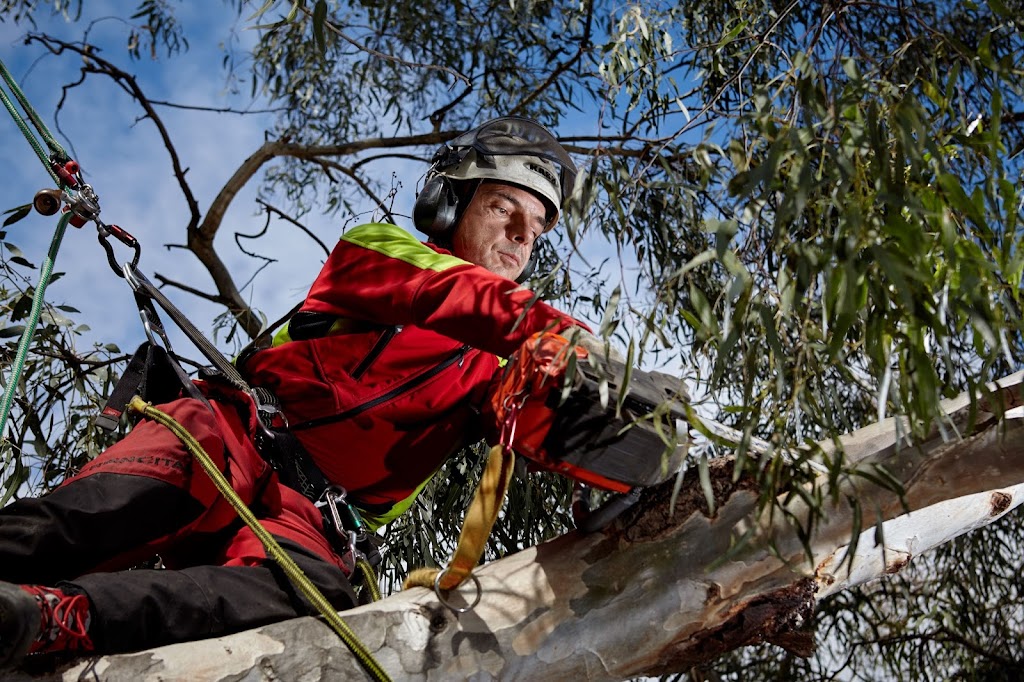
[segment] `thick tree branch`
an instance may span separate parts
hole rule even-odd
[[[343,614],[347,622],[389,673],[402,679],[571,679],[612,680],[677,672],[741,646],[771,641],[806,654],[809,636],[793,635],[808,619],[816,601],[844,588],[901,571],[915,555],[996,520],[1024,501],[1024,420],[1020,415],[1021,374],[1001,381],[1003,388],[979,404],[982,415],[973,434],[946,443],[937,433],[913,446],[898,447],[901,431],[892,420],[853,433],[843,440],[848,454],[863,466],[885,466],[901,483],[905,496],[855,478],[841,484],[841,501],[809,537],[810,562],[803,542],[788,522],[756,514],[758,492],[747,479],[733,482],[731,460],[713,461],[712,480],[719,506],[709,519],[701,486],[694,481],[675,497],[671,483],[646,491],[641,502],[606,531],[587,535],[573,533],[486,565],[477,571],[482,591],[479,604],[461,615],[445,608],[431,591],[419,587]],[[217,679],[301,670],[336,680],[363,680],[366,676],[333,631],[316,619],[304,618],[228,637],[99,659],[42,679],[76,680],[87,670],[102,670],[105,680],[137,682],[141,671],[156,678],[194,677],[200,660],[203,675]],[[951,421],[965,427],[973,410],[970,399],[964,398],[944,404]],[[845,496],[859,496],[870,517],[858,530]],[[446,597],[454,607],[475,599],[475,587],[469,583]],[[876,523],[884,529],[885,548],[873,546]],[[798,519],[807,511],[797,502],[786,507]],[[847,556],[849,540],[860,532],[858,547]],[[736,547],[736,537],[749,531],[749,541]]]

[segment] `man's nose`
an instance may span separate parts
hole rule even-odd
[[[511,240],[523,244],[528,244],[530,240],[530,232],[529,228],[526,224],[519,221],[517,221],[509,226],[508,235]]]

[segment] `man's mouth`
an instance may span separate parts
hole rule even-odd
[[[506,252],[498,252],[502,259],[518,267],[521,263],[520,258],[515,254],[510,253]]]

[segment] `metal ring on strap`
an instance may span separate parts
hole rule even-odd
[[[447,574],[449,569],[446,568],[438,572],[433,584],[434,591],[441,603],[446,607],[456,613],[464,613],[469,611],[476,607],[480,600],[482,595],[482,587],[476,575],[470,573],[468,577],[471,578],[476,588],[476,595],[473,601],[468,606],[462,607],[458,607],[451,604],[443,594],[449,592],[440,588],[440,582],[443,576]]]

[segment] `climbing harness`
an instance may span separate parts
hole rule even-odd
[[[199,463],[221,493],[263,544],[269,554],[278,564],[297,588],[318,610],[375,680],[385,681],[390,679],[369,651],[316,587],[264,527],[241,499],[196,439],[179,423],[172,417],[136,396],[129,402],[129,409],[166,427],[180,439],[187,450]]]
[[[6,90],[0,86],[0,99],[58,187],[39,191],[32,200],[33,209],[44,215],[54,215],[63,209],[34,293],[31,309],[0,404],[0,438],[6,431],[6,423],[44,303],[44,296],[67,224],[78,227],[93,221],[112,270],[129,284],[133,291],[148,340],[139,347],[96,423],[106,429],[115,429],[126,407],[167,427],[182,441],[244,521],[264,545],[269,556],[278,563],[295,586],[318,610],[375,680],[389,680],[388,675],[324,597],[249,510],[193,436],[177,422],[145,400],[177,388],[208,405],[208,401],[181,366],[173,351],[153,302],[162,308],[213,365],[216,379],[254,398],[258,412],[267,408],[234,367],[173,303],[137,269],[142,247],[132,235],[118,226],[104,224],[99,218],[99,199],[92,187],[83,181],[79,164],[66,154],[33,108],[1,59],[0,77],[24,112],[20,114]],[[326,520],[324,526],[343,538],[328,537],[336,550],[343,545],[351,549],[355,565],[362,573],[372,600],[381,598],[372,562],[356,545],[368,535],[354,507],[346,502],[344,489],[326,486],[317,504]],[[132,259],[119,264],[110,237],[132,250]],[[272,440],[276,437],[264,426],[265,435]],[[34,126],[42,143],[30,129]]]

